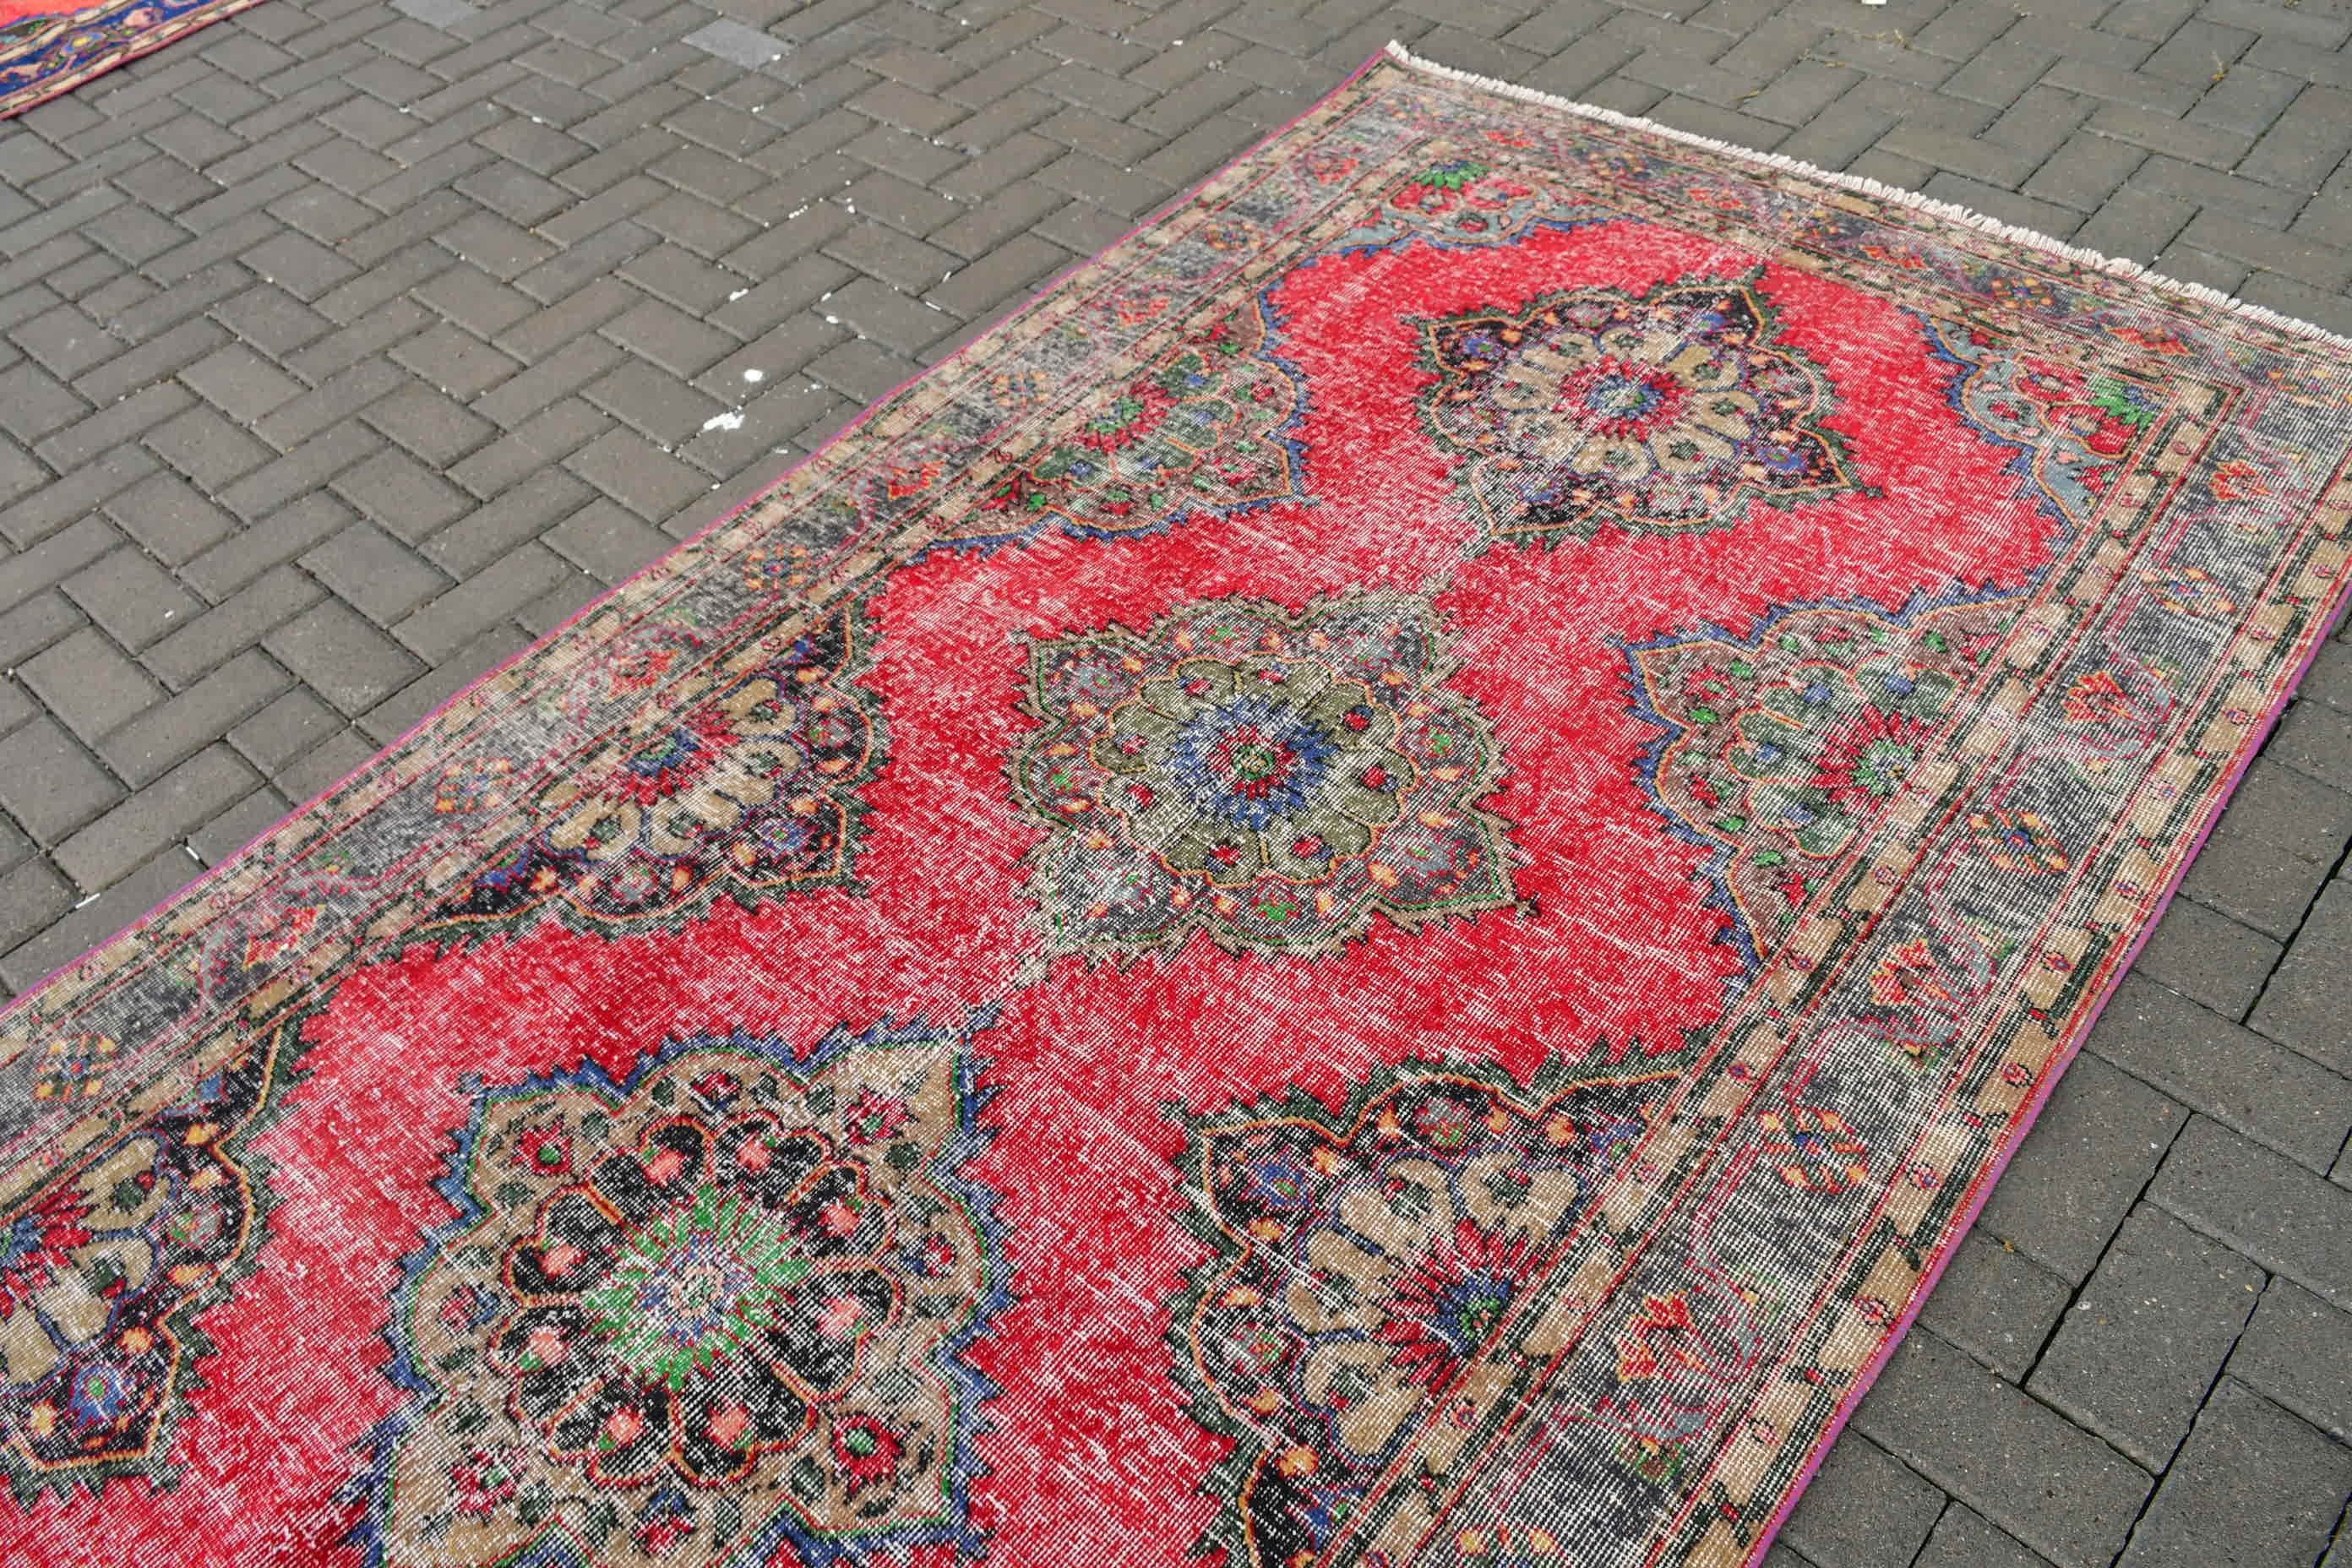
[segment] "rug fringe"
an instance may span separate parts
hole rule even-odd
[[[1866,177],[1830,170],[1779,153],[1760,151],[1674,128],[1659,121],[1562,98],[1535,89],[1449,67],[1413,54],[1402,43],[1391,40],[1386,47],[1387,56],[1397,64],[1423,74],[1478,88],[1505,97],[1675,141],[1919,211],[1986,232],[2004,240],[2054,255],[2080,266],[2137,281],[2154,289],[2227,310],[2288,334],[2308,338],[2339,350],[2352,350],[2352,338],[2204,285],[2165,276],[2137,261],[2082,247],[2033,229],[2007,223],[1969,208]]]

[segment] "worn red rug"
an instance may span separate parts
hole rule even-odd
[[[200,885],[0,1017],[2,1560],[229,1565],[1303,1564],[1735,1568],[1752,1562],[1965,1229],[2343,598],[2351,343],[1930,204],[1394,60],[1376,62],[1297,123],[864,420],[755,501],[497,675]]]
[[[10,118],[199,28],[256,4],[260,0],[113,0],[77,6],[68,0],[0,0],[0,120]]]

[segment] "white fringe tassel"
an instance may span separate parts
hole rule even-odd
[[[2352,339],[2200,283],[2163,276],[2127,258],[2112,257],[1946,202],[1864,177],[1826,170],[1782,154],[1758,151],[1670,127],[1654,121],[1565,99],[1520,85],[1476,75],[1415,56],[1400,42],[1391,41],[1386,51],[1391,59],[1412,70],[1547,108],[1680,142],[1913,209],[2063,258],[2084,268],[2135,280],[2152,289],[2227,310],[2287,334],[2311,339],[2338,350],[2352,350]]]

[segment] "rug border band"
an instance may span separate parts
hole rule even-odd
[[[1850,1420],[1890,1362],[1977,1222],[2010,1163],[2172,901],[2250,767],[2352,605],[2340,585],[2335,603],[2321,618],[2324,626],[2249,736],[2182,858],[2110,975],[2021,1112],[2009,1138],[1977,1183],[1974,1194],[1954,1219],[1892,1331],[1862,1369],[1790,1483],[1744,1561],[1743,1568],[1760,1565]],[[2191,281],[2168,277],[2129,258],[2109,256],[1959,205],[1869,178],[1829,170],[1781,154],[1763,152],[1428,60],[1392,39],[1382,52],[1389,60],[1415,72],[1662,138],[1927,213],[2151,289],[2233,312],[2284,333],[2329,347],[2352,350],[2352,338]]]
[[[2003,240],[2056,255],[2063,259],[2212,307],[2225,309],[2280,331],[2340,349],[2352,349],[2352,338],[2195,281],[2169,277],[2135,260],[2074,245],[2036,229],[2011,224],[1962,205],[1867,177],[1827,169],[1803,161],[1684,131],[1654,120],[1635,116],[1447,66],[1412,53],[1402,41],[1391,40],[1382,53],[1387,59],[1418,73],[1469,86],[1517,100],[1656,136],[1924,212],[1983,231]]]

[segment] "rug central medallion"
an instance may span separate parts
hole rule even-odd
[[[1485,309],[1423,322],[1424,366],[1437,376],[1422,399],[1425,426],[1442,447],[1460,456],[1456,479],[1485,531],[1498,541],[1591,534],[1606,524],[1632,531],[1685,531],[1736,523],[1757,499],[1785,506],[1862,489],[1837,436],[1822,422],[1837,405],[1828,374],[1784,341],[1759,283],[1761,268],[1736,279],[1686,278],[1662,282],[1640,296],[1606,287],[1543,294],[1515,309]]]
[[[1004,1300],[1005,1268],[988,1195],[956,1172],[979,1145],[971,1062],[955,1034],[921,1030],[832,1036],[803,1058],[774,1042],[740,1037],[673,1045],[626,1086],[587,1073],[484,1092],[445,1190],[464,1211],[412,1265],[395,1319],[396,1378],[430,1396],[389,1426],[376,1518],[385,1563],[429,1542],[435,1563],[504,1563],[527,1547],[541,1561],[633,1562],[790,1541],[807,1562],[885,1544],[978,1543],[963,1510],[976,1407],[986,1388],[960,1352]]]
[[[1297,616],[1263,602],[1225,599],[1177,612],[1140,637],[1115,629],[1038,645],[1033,657],[1031,703],[1045,724],[1015,763],[1014,783],[1023,804],[1053,831],[1037,853],[1036,889],[1056,942],[1071,951],[1119,951],[1174,941],[1197,925],[1231,949],[1323,952],[1363,932],[1376,909],[1406,924],[1444,910],[1469,912],[1511,901],[1511,879],[1499,822],[1476,806],[1497,781],[1497,752],[1483,718],[1468,700],[1445,689],[1431,612],[1422,600],[1393,595],[1360,595],[1312,606]]]

